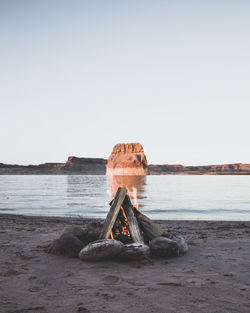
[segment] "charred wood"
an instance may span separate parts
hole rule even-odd
[[[135,208],[133,208],[133,209],[139,225],[144,234],[144,240],[145,238],[147,243],[147,241],[151,241],[152,239],[163,235],[164,232],[159,225],[158,225],[153,221],[139,211]]]
[[[114,200],[113,200],[108,214],[105,220],[104,225],[99,238],[102,239],[108,239],[110,235],[110,233],[113,227],[119,212],[122,204],[124,200],[127,193],[127,189],[125,188],[119,187],[115,196]]]
[[[133,206],[128,195],[126,195],[123,205],[128,221],[128,223],[130,234],[132,238],[135,243],[144,243],[144,240],[136,218],[134,213]]]

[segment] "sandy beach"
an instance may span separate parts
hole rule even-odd
[[[250,222],[176,221],[157,221],[162,227],[180,232],[186,240],[190,249],[188,253],[177,258],[169,259],[154,260],[145,264],[133,263],[102,262],[88,263],[76,259],[48,254],[44,252],[44,247],[57,237],[64,226],[69,225],[83,225],[91,220],[78,218],[35,217],[12,215],[0,215],[0,242],[1,246],[0,261],[0,313],[24,313],[28,312],[45,313],[64,313],[85,312],[98,313],[102,312],[113,313],[123,312],[144,313],[150,312],[165,313],[190,313],[196,312],[203,313],[250,312]]]

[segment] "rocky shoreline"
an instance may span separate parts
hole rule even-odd
[[[87,312],[96,313],[102,312],[116,313],[122,310],[125,313],[150,313],[154,312],[165,313],[209,312],[220,313],[248,313],[250,309],[250,275],[249,271],[250,261],[249,241],[250,237],[250,222],[204,221],[157,221],[161,227],[182,233],[185,237],[189,246],[189,252],[174,259],[155,259],[145,263],[135,262],[84,262],[80,260],[46,253],[44,249],[52,240],[56,239],[64,227],[74,225],[83,226],[88,223],[102,220],[78,218],[9,215],[5,214],[0,216],[0,243],[1,247],[0,262],[0,307],[2,313],[26,312],[49,313]]]

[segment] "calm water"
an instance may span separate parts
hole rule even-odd
[[[155,219],[190,219],[219,220],[250,220],[250,176],[168,176],[129,177],[121,179],[125,181],[116,181],[130,187],[134,186],[138,189],[139,209],[148,216]],[[112,198],[107,194],[111,184],[106,176],[72,175],[2,175],[0,179],[0,213],[55,216],[105,217],[109,208],[108,204]]]

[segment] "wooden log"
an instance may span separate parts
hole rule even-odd
[[[135,208],[134,209],[135,215],[139,224],[140,227],[144,233],[146,238],[150,241],[154,238],[158,237],[163,235],[164,232],[159,225],[150,219]]]
[[[138,243],[144,243],[144,240],[136,218],[133,210],[133,206],[128,195],[127,194],[123,203],[123,207],[128,220],[128,223],[130,234],[133,240],[133,242]]]
[[[110,233],[116,220],[118,214],[120,210],[122,204],[124,200],[127,193],[127,189],[125,188],[119,187],[116,194],[111,206],[108,214],[105,220],[103,228],[99,237],[101,239],[108,239],[110,235]]]

